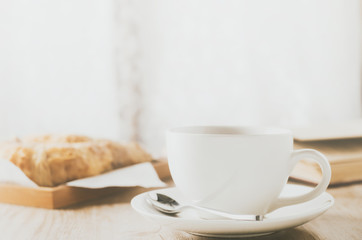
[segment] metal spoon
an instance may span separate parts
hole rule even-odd
[[[263,215],[244,215],[232,214],[215,210],[194,205],[181,205],[174,199],[166,195],[158,193],[149,193],[147,196],[146,201],[157,210],[163,213],[171,215],[175,215],[188,208],[191,208],[203,211],[203,212],[210,213],[216,216],[222,217],[234,220],[253,221],[259,221],[263,220]]]

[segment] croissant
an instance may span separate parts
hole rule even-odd
[[[17,139],[0,144],[0,158],[4,158],[9,160],[22,170],[30,179],[40,186],[53,187],[67,182],[73,180],[97,175],[114,169],[138,163],[151,161],[152,157],[136,143],[131,143],[123,145],[114,141],[93,139],[85,136],[73,135],[42,135],[44,136],[30,137],[21,139]]]

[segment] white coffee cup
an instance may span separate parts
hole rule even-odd
[[[197,205],[235,214],[248,214],[263,215],[280,207],[304,202],[313,199],[325,191],[329,183],[331,175],[330,166],[325,156],[316,150],[309,149],[293,151],[293,139],[292,134],[288,129],[253,127],[207,126],[190,126],[170,129],[167,133],[167,150],[171,174],[177,188],[190,200]],[[310,192],[302,195],[285,198],[279,196],[288,179],[291,172],[300,159],[313,159],[320,165],[323,175],[319,184]]]

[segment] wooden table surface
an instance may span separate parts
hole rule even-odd
[[[132,188],[111,196],[98,200],[74,206],[66,209],[52,210],[4,204],[0,204],[0,239],[88,239],[187,239],[208,239],[203,237],[198,237],[182,232],[171,230],[145,219],[131,208],[129,203],[132,197],[148,190],[140,188]],[[349,186],[327,189],[335,198],[335,205],[321,216],[302,226],[255,239],[269,240],[276,239],[304,240],[315,239],[341,240],[362,239],[362,183]]]

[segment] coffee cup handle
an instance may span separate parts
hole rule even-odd
[[[281,207],[301,203],[315,198],[324,192],[328,186],[330,181],[331,175],[331,170],[330,165],[326,157],[321,153],[315,150],[311,149],[303,149],[301,150],[296,150],[292,153],[289,171],[291,173],[294,168],[299,161],[303,159],[312,159],[316,161],[319,165],[321,169],[322,173],[322,178],[318,185],[314,189],[307,193],[302,195],[290,197],[279,197],[275,203],[269,211],[271,211]]]

